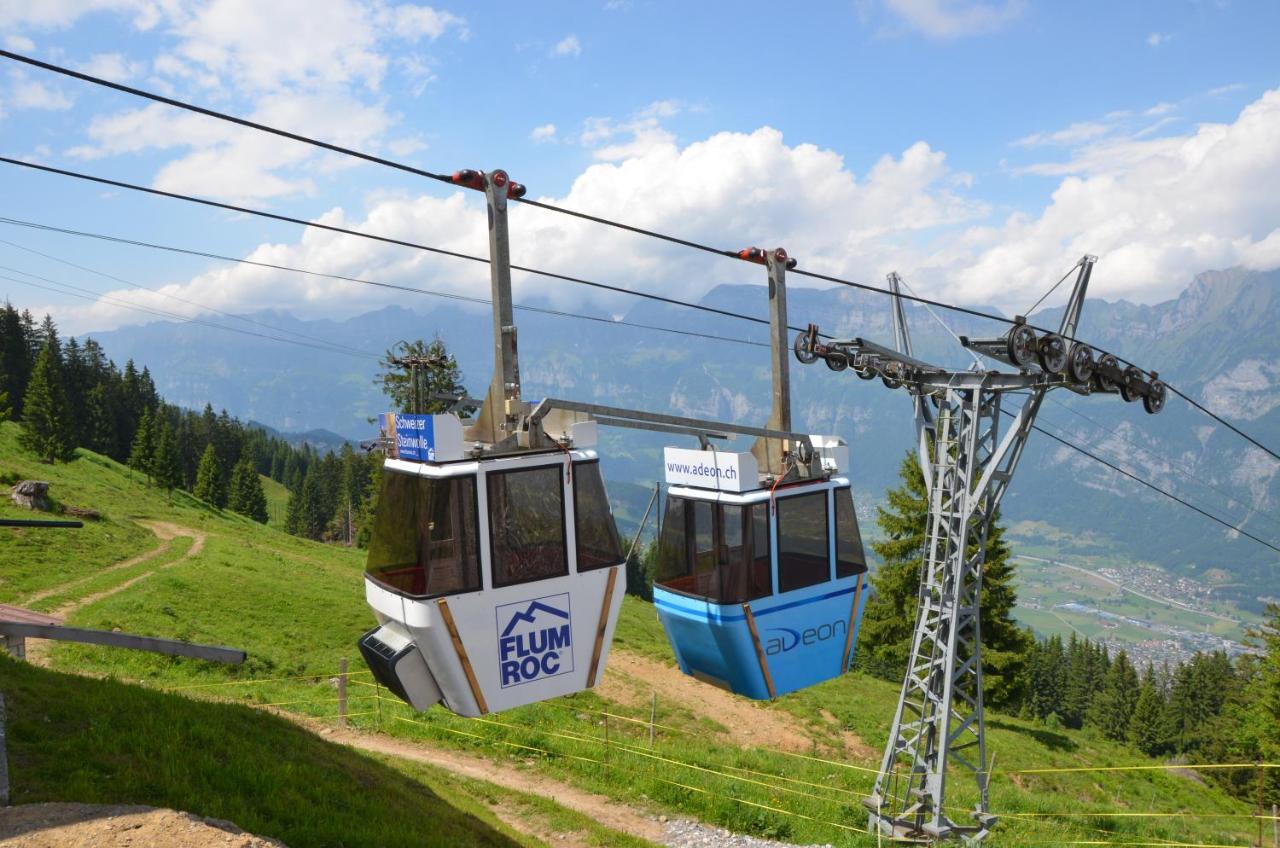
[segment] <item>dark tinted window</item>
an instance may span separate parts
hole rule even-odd
[[[820,583],[829,579],[829,556],[827,528],[827,495],[825,491],[803,495],[776,499],[777,514],[779,591],[784,592]]]
[[[836,561],[836,577],[852,576],[866,572],[865,556],[850,488],[835,489],[833,493],[835,502]]]
[[[704,501],[669,498],[661,532],[656,584],[671,590],[706,598],[715,603],[738,603],[771,594],[771,586],[767,504],[748,506],[719,505]]]
[[[501,472],[490,472],[487,476],[492,557],[493,585],[497,587],[568,574],[565,540],[563,497],[563,465],[555,465]]]
[[[366,569],[368,575],[392,589],[417,598],[477,590],[481,587],[479,561],[475,477],[433,479],[385,471],[379,495]]]
[[[576,464],[573,469],[577,563],[578,570],[582,571],[611,566],[620,563],[623,558],[618,532],[611,513],[598,462]]]

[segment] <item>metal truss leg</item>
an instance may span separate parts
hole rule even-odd
[[[949,388],[938,410],[931,460],[925,476],[933,479],[915,633],[900,698],[872,798],[867,801],[871,827],[889,839],[923,842],[952,838],[979,841],[994,821],[987,813],[987,765],[983,713],[980,614],[981,581],[988,524],[1012,469],[1000,467],[1014,440],[998,441],[1000,394],[978,388]],[[977,800],[970,821],[954,822],[945,803],[949,763],[976,776]]]

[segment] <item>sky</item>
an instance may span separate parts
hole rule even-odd
[[[1197,0],[1043,3],[1020,0],[849,0],[845,2],[664,4],[642,0],[426,5],[365,0],[0,0],[0,45],[9,50],[439,172],[504,168],[537,199],[728,248],[785,246],[804,268],[876,285],[898,270],[917,293],[1021,313],[1085,252],[1099,256],[1090,293],[1147,304],[1174,297],[1201,271],[1238,266],[1270,270],[1280,263],[1280,3]],[[488,251],[482,196],[0,59],[0,154],[483,256]],[[338,281],[108,243],[0,223],[0,295],[77,333],[157,320],[155,315],[282,310],[304,317],[343,317],[418,297]],[[487,296],[487,273],[482,265],[0,165],[0,217],[455,293]],[[762,270],[530,207],[511,212],[513,262],[688,299],[726,282],[764,282]],[[516,274],[516,300],[622,314],[628,299]]]

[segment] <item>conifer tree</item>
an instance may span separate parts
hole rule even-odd
[[[1128,737],[1138,695],[1139,683],[1138,675],[1128,659],[1125,651],[1121,650],[1108,669],[1102,689],[1095,696],[1088,718],[1091,724],[1099,728],[1103,735],[1115,741],[1125,741]]]
[[[1164,711],[1163,699],[1157,686],[1153,670],[1148,665],[1139,689],[1128,731],[1128,742],[1147,756],[1156,756],[1164,753],[1165,745],[1162,723]]]
[[[0,422],[8,420],[12,413],[11,408],[8,402],[8,391],[0,391]]]
[[[227,506],[229,493],[227,480],[223,473],[215,448],[211,442],[206,448],[199,464],[193,493],[198,498],[220,509]]]
[[[129,467],[144,474],[149,486],[153,476],[153,463],[155,455],[155,430],[153,417],[149,409],[144,407],[139,418],[128,461]]]
[[[43,347],[36,361],[23,403],[23,428],[21,444],[45,462],[68,461],[75,455],[71,423],[71,413],[66,394],[56,336],[53,336]]]
[[[233,511],[246,516],[260,523],[266,523],[268,519],[268,506],[258,473],[246,454],[235,467],[230,482],[229,506]]]
[[[155,452],[153,463],[153,471],[157,484],[163,487],[171,500],[172,489],[182,487],[182,470],[175,435],[166,415],[160,414],[156,437]]]
[[[887,493],[888,509],[878,508],[877,521],[886,538],[871,546],[883,562],[872,578],[873,594],[866,607],[860,632],[867,654],[867,669],[879,675],[894,678],[902,676],[908,659],[916,615],[920,575],[926,544],[928,506],[923,476],[915,455],[907,453],[898,471],[903,484]],[[984,680],[988,704],[1000,707],[1014,707],[1020,703],[1025,687],[1025,665],[1034,640],[1012,617],[1016,600],[1008,549],[997,517],[989,531],[983,581],[981,618]],[[976,553],[976,544],[969,553]]]
[[[898,471],[903,484],[887,493],[888,508],[877,508],[877,522],[884,535],[883,540],[872,544],[872,549],[881,558],[881,564],[871,578],[872,596],[867,600],[860,631],[860,654],[866,658],[866,668],[878,676],[893,679],[901,676],[908,660],[919,587],[919,576],[924,554],[928,507],[923,476],[915,457],[907,454]]]

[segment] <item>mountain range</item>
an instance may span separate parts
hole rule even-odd
[[[483,393],[491,366],[491,323],[486,307],[423,300],[338,320],[303,320],[276,311],[217,321],[261,335],[235,335],[208,325],[166,321],[93,334],[115,360],[148,364],[161,394],[172,403],[198,408],[207,403],[282,431],[326,430],[355,441],[373,435],[370,419],[387,406],[376,384],[377,356],[401,339],[441,337],[457,358],[471,393]],[[729,339],[688,336],[618,324],[608,313],[579,310],[597,320],[580,320],[542,312],[516,311],[525,398],[554,396],[675,414],[759,424],[767,419],[771,396],[768,355],[765,326],[651,301],[638,301],[620,320]],[[1117,556],[1209,582],[1241,605],[1257,608],[1263,595],[1280,595],[1280,555],[1038,433],[1033,435],[1002,509],[1015,541],[1032,542],[1066,557]],[[1267,445],[1280,445],[1280,273],[1233,270],[1201,273],[1176,299],[1153,305],[1088,299],[1077,336],[1148,368]],[[1038,418],[1039,425],[1269,542],[1280,543],[1280,462],[1174,396],[1155,417],[1113,395],[1082,397],[1061,391],[1050,394]],[[874,514],[914,438],[909,397],[873,381],[792,360],[794,423],[809,432],[840,435],[851,444],[852,472],[864,532],[874,537]],[[791,324],[819,323],[823,332],[892,343],[889,297],[851,288],[792,288],[788,292]],[[693,440],[635,431],[605,430],[600,449],[619,520],[634,527],[660,470],[661,446]],[[910,305],[907,311],[918,358],[963,367],[972,360],[952,336],[995,337],[1005,326],[988,319]],[[718,309],[767,317],[767,300],[762,286],[721,285],[700,301]],[[1046,309],[1030,316],[1033,324],[1057,327],[1061,309]],[[303,343],[286,346],[266,334]]]

